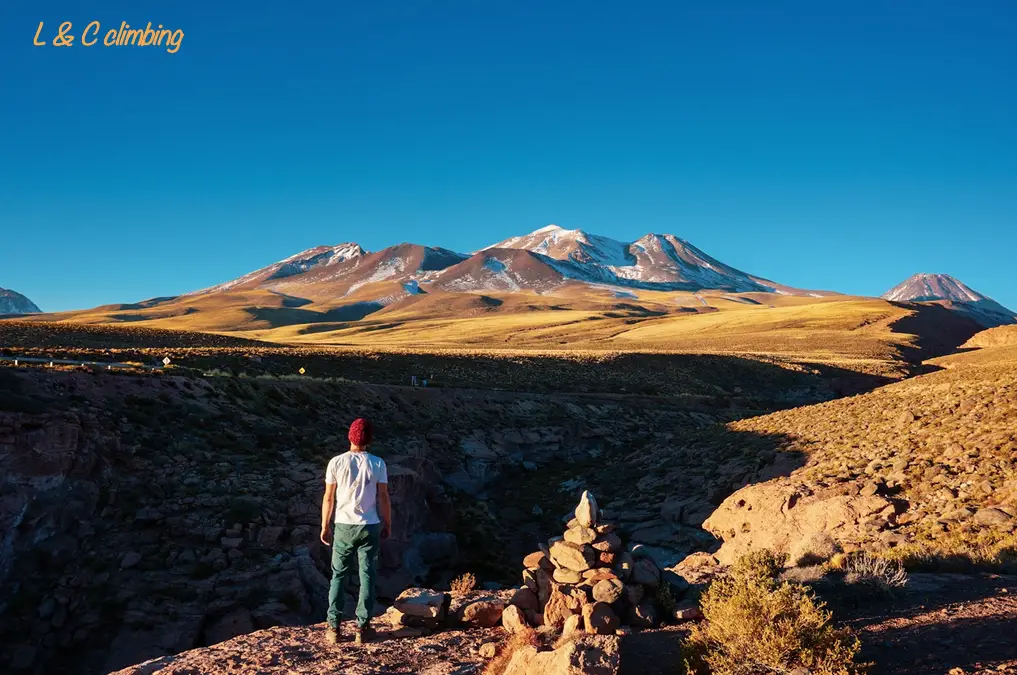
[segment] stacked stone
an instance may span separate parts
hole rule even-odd
[[[512,612],[512,622],[503,622],[505,626],[542,625],[552,626],[566,633],[578,630],[599,634],[614,634],[623,624],[642,628],[657,625],[657,619],[653,599],[661,580],[661,572],[651,558],[641,555],[639,546],[625,551],[613,524],[601,522],[596,498],[585,491],[563,536],[554,538],[524,559],[523,586],[514,593],[508,604],[519,609]]]

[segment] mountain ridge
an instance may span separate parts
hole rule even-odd
[[[954,277],[944,274],[917,273],[886,292],[879,297],[892,302],[920,302],[940,304],[964,313],[987,328],[1008,324],[1017,323],[1017,314],[985,295],[973,289]]]
[[[353,291],[368,283],[386,280],[401,282],[409,293],[421,292],[427,283],[452,292],[472,292],[489,290],[551,292],[573,283],[655,291],[719,290],[736,293],[760,292],[820,296],[837,294],[795,288],[752,275],[722,263],[685,240],[671,234],[649,233],[632,242],[623,242],[577,229],[571,230],[549,224],[526,235],[512,237],[467,254],[440,248],[406,243],[371,252],[352,242],[311,248],[230,281],[187,294],[192,295],[255,288],[283,291],[290,286],[336,283],[335,292],[343,296],[352,293],[341,280],[352,276],[363,277]],[[365,264],[372,265],[375,273],[351,275],[350,270]],[[510,250],[526,250],[530,256],[511,255]],[[327,268],[335,268],[331,275],[321,271]],[[465,268],[451,269],[471,260]],[[405,247],[417,247],[407,255]]]

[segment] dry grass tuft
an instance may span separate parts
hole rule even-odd
[[[528,627],[523,630],[511,634],[501,643],[495,656],[486,665],[483,671],[483,675],[502,675],[506,670],[514,655],[518,650],[528,647],[541,648],[542,642],[539,633],[533,629]]]
[[[801,668],[813,675],[854,675],[865,671],[855,660],[860,647],[858,640],[845,630],[835,629],[831,624],[831,613],[804,587],[779,581],[783,560],[768,551],[760,551],[746,556],[733,567],[729,577],[716,580],[703,595],[701,605],[706,621],[694,627],[686,645],[686,665],[690,673],[701,675],[759,675],[765,673],[788,673]]]
[[[858,556],[851,557],[847,563],[845,581],[849,585],[863,586],[883,595],[892,596],[900,589],[906,586],[908,579],[908,575],[904,567],[898,562],[864,553]]]
[[[477,579],[474,574],[467,572],[452,580],[450,587],[452,595],[464,595],[473,591],[476,587],[477,583]]]
[[[879,557],[898,563],[907,570],[969,572],[978,569],[1017,571],[1017,531],[1009,533],[983,528],[973,528],[969,530],[957,530],[924,537],[879,553]]]

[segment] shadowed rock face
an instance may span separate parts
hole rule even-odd
[[[42,551],[47,556],[63,560],[74,553],[82,536],[87,536],[89,529],[75,518],[75,513],[91,513],[98,502],[103,467],[108,466],[107,456],[119,450],[119,438],[102,432],[97,417],[90,415],[58,414],[41,416],[0,412],[0,472],[5,477],[0,489],[0,582],[4,584],[16,557],[30,550]]]

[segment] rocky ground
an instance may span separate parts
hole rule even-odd
[[[0,600],[0,667],[18,666],[25,672],[103,672],[154,656],[208,644],[257,628],[305,623],[321,616],[327,560],[317,538],[322,466],[343,447],[346,424],[357,415],[372,416],[380,430],[376,451],[388,460],[396,515],[394,535],[384,550],[380,596],[390,599],[410,584],[442,584],[466,568],[487,581],[514,581],[519,558],[563,526],[561,516],[584,488],[583,474],[646,447],[662,458],[684,433],[696,434],[755,410],[733,408],[729,399],[681,400],[625,395],[559,395],[381,386],[329,381],[222,377],[184,377],[3,369],[0,420],[0,460],[6,477],[0,494],[0,570],[7,591]],[[765,462],[730,443],[704,455],[688,489],[703,487],[716,501]],[[698,528],[687,529],[637,510],[615,509],[624,536],[664,546],[668,557],[711,541]],[[685,516],[702,520],[711,504],[699,501]],[[513,483],[522,489],[511,500],[503,488]]]
[[[312,675],[341,673],[349,675],[374,675],[378,673],[417,673],[423,675],[461,675],[478,672],[487,659],[479,653],[483,644],[499,641],[503,635],[501,628],[483,629],[451,630],[424,637],[399,637],[390,630],[380,630],[374,642],[357,647],[348,641],[337,646],[330,646],[324,642],[325,624],[311,626],[276,627],[240,636],[213,646],[155,659],[117,671],[115,675],[182,675],[228,673],[259,673],[263,675],[298,673]],[[343,627],[348,636],[352,632],[353,622],[346,622]]]
[[[843,623],[858,631],[863,643],[863,659],[874,663],[870,675],[1010,675],[1017,672],[1017,650],[1011,638],[1017,628],[1017,577],[934,574],[913,574],[908,590],[896,600],[872,602],[845,612]],[[352,674],[411,673],[434,675],[480,673],[491,656],[482,646],[505,640],[502,628],[450,630],[423,637],[401,637],[382,629],[376,642],[359,648],[348,642],[332,648],[323,642],[324,624],[312,626],[272,628],[236,638],[213,646],[119,670],[115,675],[190,675],[194,673],[213,675],[242,672],[311,674],[343,672]],[[633,632],[620,640],[619,674],[624,675],[675,675],[681,672],[681,640],[687,630],[679,625]]]

